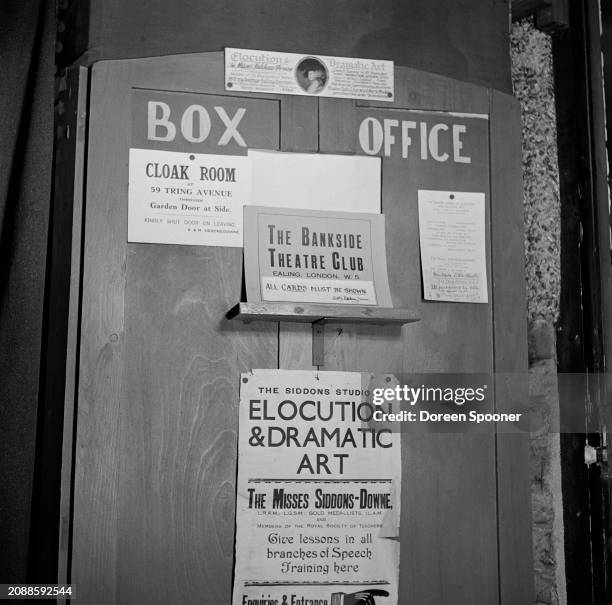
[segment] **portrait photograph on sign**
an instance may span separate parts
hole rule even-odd
[[[247,300],[251,302],[301,302],[392,307],[387,274],[385,239],[385,218],[379,214],[329,212],[250,206],[245,208],[244,259]]]

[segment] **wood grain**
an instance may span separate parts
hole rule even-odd
[[[118,485],[120,460],[120,408],[122,404],[125,361],[125,332],[124,299],[127,261],[126,228],[123,212],[117,212],[117,205],[124,199],[125,187],[117,176],[127,173],[125,157],[117,148],[117,142],[125,138],[119,134],[129,131],[129,114],[117,111],[117,107],[129,107],[129,92],[123,83],[129,70],[123,64],[113,71],[107,63],[93,67],[91,94],[98,101],[90,106],[86,197],[84,213],[82,300],[76,443],[75,457],[72,571],[71,579],[82,587],[82,598],[93,604],[117,600],[118,528]]]
[[[127,330],[126,405],[119,421],[122,427],[119,509],[119,587],[121,598],[131,602],[196,602],[205,594],[213,602],[229,602],[232,577],[237,429],[240,373],[254,367],[275,367],[277,332],[276,324],[232,325],[223,318],[227,305],[241,293],[241,249],[154,245],[129,245],[126,303]]]
[[[260,321],[281,321],[303,323],[310,323],[322,321],[332,321],[336,323],[353,323],[375,325],[401,325],[418,321],[414,311],[406,309],[392,309],[353,305],[298,304],[290,303],[246,303],[235,305],[227,314],[227,318],[245,322]]]
[[[239,373],[250,368],[311,368],[311,325],[229,322],[224,315],[241,298],[242,262],[240,249],[126,243],[127,165],[131,123],[131,91],[135,88],[220,96],[234,101],[244,95],[223,91],[222,53],[98,63],[92,73],[83,254],[82,304],[74,488],[74,533],[71,580],[79,585],[79,598],[88,603],[229,602],[233,559],[237,416]],[[514,104],[493,93],[492,120],[505,124],[490,131],[487,119],[467,118],[475,146],[472,165],[454,166],[421,162],[416,158],[383,158],[383,209],[387,219],[387,251],[391,292],[395,307],[411,309],[422,321],[401,327],[329,324],[326,328],[326,369],[392,372],[488,372],[520,362],[520,308],[511,294],[506,301],[498,293],[514,287],[517,274],[519,209],[514,197],[505,209],[506,191],[515,196],[516,174],[503,168],[504,137],[518,133]],[[400,603],[452,604],[497,603],[513,603],[511,583],[525,582],[526,565],[511,568],[524,547],[529,516],[519,517],[524,495],[511,496],[509,489],[521,489],[521,469],[515,466],[500,436],[431,434],[403,438],[402,549]],[[398,68],[396,79],[397,101],[383,108],[346,100],[246,95],[268,117],[253,131],[248,145],[266,149],[358,153],[357,126],[364,117],[450,121],[445,111],[489,113],[488,91],[436,76]],[[416,200],[418,188],[486,192],[487,202],[487,262],[492,303],[473,305],[422,301],[421,291]],[[489,133],[492,141],[493,181],[489,182]],[[212,145],[207,152],[224,153]],[[505,273],[510,262],[512,279]]]
[[[520,120],[518,101],[512,97],[493,91],[491,97],[491,194],[494,201],[492,216],[494,302],[495,402],[497,411],[513,413],[517,411],[517,401],[527,401],[527,360],[526,289],[524,271],[523,235],[524,231],[522,198]],[[529,435],[504,433],[497,436],[497,474],[498,478],[500,605],[534,602],[531,536],[531,502],[529,478]],[[523,386],[523,392],[517,392],[517,387]],[[525,380],[520,380],[521,373]]]
[[[64,435],[62,443],[62,457],[60,503],[58,567],[58,583],[69,583],[70,571],[70,542],[72,511],[73,438],[76,420],[75,409],[77,397],[78,354],[79,348],[81,261],[83,218],[83,202],[85,171],[85,150],[87,118],[87,68],[79,67],[68,71],[66,84],[68,89],[66,93],[70,101],[66,108],[66,112],[73,112],[69,125],[73,129],[69,139],[70,151],[66,157],[56,151],[58,165],[55,178],[57,190],[72,202],[71,245],[69,282],[68,318],[67,325],[64,403]]]
[[[238,390],[240,371],[278,366],[278,323],[243,325],[225,320],[226,310],[240,299],[242,280],[242,249],[141,244],[127,244],[127,160],[130,143],[132,90],[136,88],[212,95],[230,104],[241,98],[261,120],[248,133],[250,147],[277,150],[281,142],[289,148],[311,149],[316,137],[316,99],[288,100],[275,96],[226,94],[223,87],[221,52],[210,56],[99,63],[92,72],[87,184],[76,447],[72,581],[79,585],[79,598],[88,603],[131,602],[230,602],[233,557]],[[247,153],[234,147],[219,148],[207,141],[202,153]]]
[[[244,327],[228,323],[224,317],[227,308],[240,298],[242,279],[242,249],[223,248],[129,244],[126,304],[128,347],[126,397],[130,403],[120,421],[125,430],[120,499],[119,589],[122,600],[158,603],[173,601],[198,602],[204,594],[212,602],[230,602],[233,560],[236,454],[240,372],[256,367],[275,367],[277,362],[277,326],[273,324]],[[131,86],[208,94],[234,99],[234,95],[225,95],[220,52],[213,57],[200,55],[199,61],[171,57],[132,63]],[[260,98],[249,102],[251,112],[262,117],[248,133],[248,144],[254,148],[279,149],[282,112],[280,99]],[[232,148],[215,148],[212,141],[208,153],[237,153]]]
[[[429,189],[485,192],[487,201],[486,225],[488,284],[491,293],[489,164],[487,119],[467,119],[474,136],[472,164],[462,166],[421,161],[413,154],[403,160],[398,152],[382,159],[382,197],[387,229],[387,258],[393,306],[415,309],[421,321],[401,329],[352,326],[339,326],[335,339],[327,335],[326,369],[392,372],[493,372],[492,304],[433,303],[422,299],[418,232],[417,189]],[[402,439],[403,478],[402,493],[400,603],[457,604],[496,603],[498,599],[495,442],[493,435],[444,434],[412,434]],[[445,78],[396,67],[396,101],[389,105],[331,99],[320,99],[321,152],[348,151],[361,152],[357,138],[357,128],[364,118],[466,122],[464,118],[448,117],[447,111],[488,114],[488,91]]]
[[[511,90],[508,30],[509,8],[507,1],[492,2],[484,6],[480,0],[463,0],[460,6],[453,0],[414,0],[408,3],[391,0],[343,0],[322,4],[316,0],[233,0],[223,3],[207,0],[153,0],[143,5],[114,0],[73,0],[70,7],[59,15],[66,26],[66,33],[61,36],[62,50],[59,63],[65,66],[76,60],[83,62],[220,50],[229,47],[393,60],[398,65],[439,73],[507,91]]]
[[[283,124],[290,127],[286,131],[283,127],[282,144],[281,151],[310,152],[318,151],[319,138],[318,123],[318,99],[306,97],[289,97],[289,103],[286,111],[283,115]],[[310,326],[281,321],[279,325],[278,337],[278,367],[284,369],[312,369],[312,332]],[[302,131],[295,127],[295,123],[304,125]]]

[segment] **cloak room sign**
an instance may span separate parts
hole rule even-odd
[[[236,531],[236,554],[233,605],[255,604],[276,605],[300,604],[341,605],[372,603],[379,605],[397,605],[399,561],[399,534],[401,478],[400,434],[369,423],[375,410],[368,400],[373,378],[370,374],[335,372],[255,370],[242,375],[240,402]]]
[[[377,214],[295,210],[255,206],[244,208],[246,226],[244,240],[245,276],[248,302],[291,302],[372,305],[383,307],[392,307],[387,274],[385,242],[385,220],[383,215]]]
[[[279,141],[279,126],[278,103],[274,101],[188,93],[134,90],[132,94],[132,133],[129,160],[128,209],[128,242],[242,247],[242,207],[249,201],[251,190],[251,171],[246,146],[270,147],[270,141]]]

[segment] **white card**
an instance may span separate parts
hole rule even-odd
[[[419,190],[418,195],[420,244],[424,294],[426,300],[459,302],[488,303],[487,282],[485,220],[485,193]]]
[[[379,157],[309,153],[289,153],[269,151],[249,150],[248,155],[252,163],[252,181],[251,204],[313,210],[377,213],[381,213],[381,161]]]
[[[248,202],[251,187],[250,162],[246,156],[199,154],[140,149],[130,149],[129,165],[128,220],[128,242],[241,247],[243,242],[243,205]]]

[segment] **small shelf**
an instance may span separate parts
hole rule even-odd
[[[328,322],[341,323],[353,323],[383,325],[402,325],[418,321],[420,319],[413,310],[354,305],[311,304],[283,303],[257,303],[241,302],[231,309],[226,315],[229,320],[240,320],[246,323],[257,321],[280,321],[306,323]]]
[[[329,322],[380,325],[394,325],[398,326],[419,321],[414,311],[406,309],[382,308],[369,306],[317,304],[275,303],[255,303],[241,302],[227,312],[226,317],[231,320],[240,320],[246,323],[258,321],[311,323],[312,327],[312,365],[319,367],[324,365],[325,351],[324,339],[325,335],[325,324]]]

